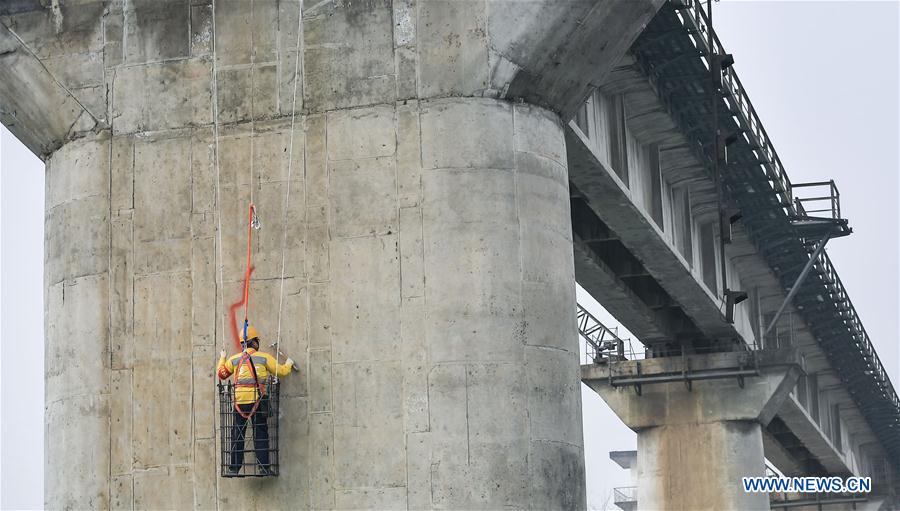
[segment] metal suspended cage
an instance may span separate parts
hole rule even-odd
[[[277,476],[279,472],[279,383],[276,378],[270,377],[259,384],[260,396],[257,407],[253,411],[253,403],[240,405],[236,409],[235,390],[242,388],[231,381],[218,382],[220,438],[220,476],[225,477],[266,477]]]

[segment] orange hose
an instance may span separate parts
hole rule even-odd
[[[255,267],[250,266],[246,271],[243,286],[242,299],[230,305],[228,313],[229,317],[229,324],[234,346],[236,352],[241,350],[240,345],[240,339],[237,324],[236,313],[239,308],[245,305],[243,296],[247,295],[249,285],[250,277]]]
[[[255,205],[251,202],[248,209],[248,228],[247,247],[246,262],[245,283],[243,291],[244,313],[244,320],[247,321],[249,308],[249,287],[246,283],[249,279],[251,264],[252,236],[252,226],[255,209]]]
[[[254,269],[251,263],[252,245],[252,223],[255,210],[255,205],[250,202],[248,216],[248,231],[246,261],[246,267],[243,284],[241,300],[230,305],[228,313],[230,330],[236,351],[240,351],[240,340],[236,320],[236,312],[238,308],[244,306],[244,320],[247,321],[249,308],[249,288],[250,278]]]

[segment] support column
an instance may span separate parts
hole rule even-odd
[[[48,505],[126,508],[234,507],[427,509],[524,508],[584,508],[583,457],[576,335],[570,314],[575,307],[565,148],[557,115],[532,105],[478,98],[449,98],[342,109],[296,118],[290,207],[283,211],[291,133],[289,119],[230,126],[220,140],[220,202],[215,203],[215,142],[210,127],[104,133],[67,143],[49,159],[47,224],[48,338]],[[227,334],[222,322],[225,305],[239,297],[245,229],[243,216],[251,189],[250,147],[254,196],[263,224],[255,244],[251,318],[267,344],[275,340],[281,303],[281,347],[300,363],[301,375],[285,378],[282,389],[280,477],[266,482],[218,478],[213,364]],[[224,288],[217,289],[216,227],[221,221]],[[286,231],[284,296],[279,298],[282,238]],[[78,432],[87,430],[99,444],[84,444]],[[92,457],[70,446],[91,445]]]
[[[590,365],[582,366],[582,380],[601,395],[623,422],[637,433],[638,508],[644,509],[689,510],[769,510],[768,493],[744,493],[741,478],[765,475],[762,429],[772,418],[795,384],[802,371],[792,354],[782,352],[778,357],[767,354],[758,360],[758,376],[736,376],[739,372],[755,369],[747,355],[762,354],[728,353],[629,361],[604,366]],[[694,377],[718,375],[716,379],[671,381],[681,377],[683,370]],[[641,381],[640,388],[626,383]]]

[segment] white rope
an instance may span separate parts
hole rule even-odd
[[[253,185],[254,167],[255,112],[254,87],[254,40],[253,36],[254,20],[254,2],[251,0],[250,3],[250,68],[250,86],[251,112],[250,127],[251,131],[249,140],[250,146],[249,183],[250,204],[254,204],[254,189]],[[249,316],[249,298],[244,304],[244,311],[245,321]],[[247,286],[249,287],[250,283],[248,278]],[[254,208],[253,214],[255,217],[256,213]],[[251,243],[250,238],[247,243]]]
[[[289,158],[285,199],[283,210],[282,225],[283,234],[281,252],[281,268],[276,346],[276,369],[278,365],[278,357],[280,353],[281,327],[282,323],[282,311],[284,292],[285,260],[287,229],[287,214],[290,203],[290,199],[292,172],[295,121],[297,90],[297,85],[300,79],[299,70],[302,23],[302,0],[298,0],[298,18],[296,51],[293,89],[289,149],[288,154]]]
[[[217,223],[216,232],[217,285],[220,302],[224,307],[224,261],[222,255],[222,245],[221,222],[219,152],[218,107],[217,62],[217,46],[216,42],[217,36],[216,21],[216,0],[212,0],[212,53],[213,63],[212,67],[214,138],[214,147],[215,157],[214,161],[215,173],[215,196],[216,218]],[[214,310],[220,315],[223,344],[223,351],[227,351],[225,317],[214,303]],[[216,499],[218,503],[218,477],[215,485]],[[216,381],[216,371],[213,375],[214,386]],[[224,437],[220,440],[224,442]]]
[[[250,202],[254,203],[253,177],[254,173],[254,148],[255,126],[255,105],[254,82],[255,67],[254,48],[254,2],[251,0],[250,5],[250,24],[251,28],[250,33],[250,80],[251,88],[250,92],[251,100],[251,114],[250,125],[251,129],[250,146],[250,177],[249,181],[250,189]]]
[[[214,161],[215,173],[215,193],[216,215],[217,222],[216,235],[218,278],[217,285],[219,293],[220,303],[224,307],[224,261],[222,253],[221,203],[220,185],[219,148],[219,121],[217,71],[217,51],[216,6],[216,0],[212,0],[212,52],[213,64],[212,68],[213,78],[213,109],[214,131],[214,149],[215,157]],[[217,314],[220,314],[223,343],[223,350],[227,350],[225,316],[215,307]]]

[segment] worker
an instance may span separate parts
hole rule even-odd
[[[247,326],[242,344],[242,351],[226,358],[226,351],[222,350],[217,369],[218,376],[222,381],[234,374],[235,389],[230,463],[228,470],[228,475],[237,475],[243,464],[245,441],[245,433],[248,419],[252,418],[255,453],[260,475],[268,475],[270,471],[268,444],[268,426],[269,402],[265,392],[265,383],[271,374],[282,378],[290,373],[294,363],[291,358],[287,358],[284,364],[278,364],[274,356],[259,350],[260,341],[258,331],[252,326]]]

